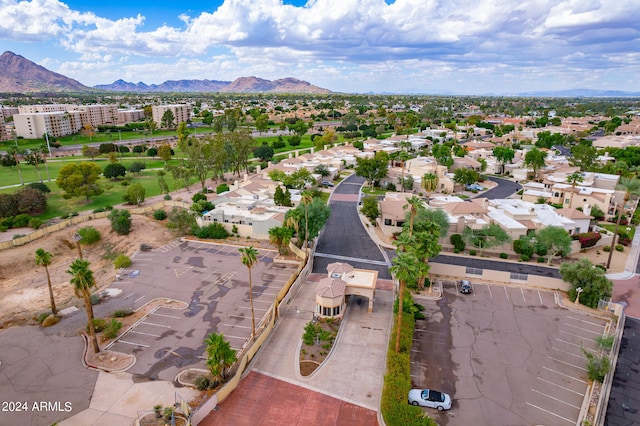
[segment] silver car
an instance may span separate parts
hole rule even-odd
[[[440,411],[445,410],[450,410],[452,403],[451,397],[448,394],[428,389],[413,389],[409,392],[408,399],[409,404],[416,406],[421,406],[435,408]]]

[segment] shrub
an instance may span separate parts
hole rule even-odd
[[[114,231],[119,235],[126,235],[130,233],[132,221],[131,216],[128,210],[122,209],[123,210],[114,209],[108,216],[111,223],[112,229]]]
[[[35,189],[40,191],[44,193],[50,193],[51,191],[49,187],[45,184],[41,182],[34,182],[29,184],[28,183],[27,187]]]
[[[216,187],[216,194],[220,194],[220,193],[229,191],[229,186],[225,183],[221,184]]]
[[[572,239],[577,240],[581,243],[581,248],[587,248],[595,246],[597,242],[601,239],[602,235],[598,232],[588,232],[572,235]]]
[[[162,209],[158,209],[153,212],[153,218],[157,220],[163,220],[167,218],[167,215],[166,211]]]
[[[199,391],[203,391],[209,388],[210,382],[210,380],[205,376],[199,376],[195,381],[195,386]]]
[[[205,194],[201,192],[200,192],[193,194],[192,201],[195,203],[201,200],[207,200],[207,198]]]
[[[98,294],[92,294],[90,297],[91,305],[96,305],[100,303],[101,301],[101,296]]]
[[[111,319],[111,321],[105,326],[104,331],[104,337],[108,339],[112,339],[115,338],[122,327],[122,323],[119,321],[115,319]]]
[[[113,314],[114,317],[118,318],[122,318],[130,315],[133,314],[133,310],[129,309],[118,309],[120,310],[116,310]]]
[[[127,267],[131,266],[132,262],[130,258],[124,254],[119,254],[114,261],[114,265],[115,269],[127,268]]]
[[[29,215],[25,214],[19,214],[13,218],[13,225],[12,227],[16,228],[21,227],[25,227],[28,225],[29,221],[31,218]]]
[[[451,243],[458,252],[464,251],[466,245],[461,235],[459,234],[455,234],[451,235],[450,240]]]
[[[105,211],[105,209],[103,208],[97,208],[93,210],[93,213],[100,213]]]
[[[225,228],[219,223],[215,222],[205,227],[198,228],[194,231],[194,235],[199,238],[210,239],[223,239],[228,238],[229,234]]]
[[[101,240],[101,236],[98,230],[91,226],[87,226],[89,227],[84,227],[78,230],[78,233],[82,238],[80,242],[84,244],[92,244]]]
[[[546,262],[546,258],[542,257],[538,257],[537,260],[538,263],[542,263]]]
[[[523,254],[520,256],[520,260],[523,261],[529,261],[530,257],[527,255]]]
[[[608,245],[607,245],[603,247],[603,249],[605,252],[609,252],[611,249],[612,248]]]
[[[42,219],[35,217],[31,218],[30,218],[28,226],[31,228],[36,229],[40,228],[41,227],[43,223]]]
[[[624,250],[624,246],[621,244],[616,244],[615,246],[615,250],[619,252],[623,252]]]
[[[107,323],[105,319],[99,318],[93,318],[93,323],[94,331],[96,332],[100,332],[104,330],[107,325]],[[88,331],[88,324],[87,326],[87,333]]]
[[[12,238],[12,239],[16,240],[14,239],[18,239],[21,238],[25,236],[25,234],[14,234]]]
[[[213,210],[215,206],[214,207],[213,203],[207,200],[199,200],[191,205],[190,209],[195,212],[200,213],[204,213],[202,212]]]
[[[36,318],[37,322],[40,324],[48,317],[51,315],[51,312],[43,312],[39,314],[38,315]]]
[[[170,200],[172,199],[171,195],[167,194],[163,197],[165,201],[166,200]]]
[[[507,259],[508,257],[507,253],[501,252],[499,255],[500,258],[503,259]]]
[[[588,351],[583,348],[581,348],[584,355],[587,359],[587,366],[588,376],[590,380],[596,381],[602,383],[606,375],[611,369],[611,364],[608,356],[604,355],[602,356],[598,356]]]
[[[476,254],[476,250],[469,250],[469,254],[472,256],[475,256]]]

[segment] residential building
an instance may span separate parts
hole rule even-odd
[[[174,118],[174,126],[176,127],[182,122],[190,122],[191,118],[191,109],[189,105],[185,104],[175,104],[171,105],[156,105],[152,106],[152,119],[158,126],[162,126],[162,119],[166,111],[172,111]]]

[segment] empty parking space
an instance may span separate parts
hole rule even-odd
[[[428,412],[436,421],[451,425],[553,424],[558,425],[576,423],[587,388],[587,359],[583,351],[595,353],[598,347],[596,338],[603,335],[608,325],[608,319],[567,310],[557,306],[554,292],[514,286],[492,285],[475,283],[471,280],[473,291],[469,294],[461,294],[458,282],[443,282],[444,291],[442,300],[428,302],[420,301],[425,307],[426,320],[417,321],[411,357],[412,386],[417,387],[431,387],[451,394],[454,401],[451,413]]]
[[[164,246],[134,254],[132,266],[120,272],[120,278],[112,285],[122,290],[118,297],[123,307],[136,310],[154,300],[172,300],[180,302],[180,309],[161,306],[148,313],[114,343],[111,349],[136,355],[136,362],[128,371],[145,377],[173,380],[177,372],[187,367],[204,368],[204,340],[209,333],[222,333],[233,349],[241,349],[251,337],[252,329],[251,298],[257,333],[272,306],[276,296],[295,271],[297,266],[275,262],[277,251],[257,247],[257,262],[251,269],[252,293],[249,289],[249,271],[241,261],[239,246],[192,241],[182,241],[176,240]]]

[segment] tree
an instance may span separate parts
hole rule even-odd
[[[468,168],[460,168],[455,170],[453,179],[455,183],[459,184],[464,186],[472,184],[478,181],[479,177],[478,172],[472,169]]]
[[[372,188],[373,188],[375,182],[387,176],[388,172],[388,161],[380,157],[369,158],[356,158],[356,165],[355,169],[356,175],[363,177],[370,183]]]
[[[91,160],[95,160],[95,156],[96,157],[100,155],[100,149],[84,144],[81,151],[84,157],[91,158]]]
[[[109,213],[108,217],[111,223],[112,229],[119,235],[126,235],[130,233],[132,221],[131,216],[128,210],[124,209],[120,210],[118,209],[114,209]]]
[[[596,148],[592,146],[592,141],[581,141],[577,144],[572,146],[571,149],[572,156],[569,158],[569,162],[572,166],[576,166],[580,168],[580,170],[587,171],[592,171],[597,157],[597,152]]]
[[[71,285],[73,286],[76,297],[83,299],[88,321],[89,338],[93,346],[94,353],[99,353],[100,351],[93,323],[94,316],[91,301],[91,290],[95,285],[95,279],[92,271],[89,267],[91,262],[81,259],[75,259],[66,272],[72,276],[70,280]]]
[[[2,165],[6,167],[11,167],[14,165],[16,166],[18,171],[20,183],[21,185],[25,185],[24,184],[20,167],[20,160],[17,156],[22,154],[22,151],[15,147],[11,147],[9,150],[9,154],[2,157]]]
[[[71,163],[67,164],[60,169],[56,182],[57,186],[61,188],[65,192],[64,197],[69,198],[75,196],[85,196],[88,202],[89,197],[101,194],[103,190],[97,183],[103,170],[98,165],[92,162],[82,162],[80,163]]]
[[[47,197],[45,193],[37,189],[28,186],[18,189],[12,196],[15,201],[15,206],[18,214],[26,213],[31,215],[43,213],[47,208]]]
[[[186,235],[190,233],[197,225],[196,219],[192,213],[187,210],[181,208],[173,207],[168,216],[168,221],[167,226],[178,234],[181,235]]]
[[[252,279],[252,270],[253,266],[257,263],[257,258],[258,250],[257,250],[251,246],[244,248],[240,248],[239,251],[241,254],[241,260],[243,264],[247,267],[249,274],[249,296],[251,309],[252,321],[252,338],[255,338],[255,319],[253,302]]]
[[[286,254],[286,248],[294,234],[294,230],[285,226],[280,227],[274,227],[269,229],[269,239],[271,243],[277,246],[278,251],[280,255]]]
[[[158,149],[154,147],[150,147],[146,152],[146,154],[148,157],[152,157],[154,158],[157,154],[158,156]]]
[[[236,350],[233,350],[228,342],[224,340],[224,334],[211,333],[207,337],[204,342],[206,346],[207,360],[206,362],[213,377],[223,382],[227,380],[227,371],[236,361]]]
[[[453,164],[453,159],[451,153],[451,147],[448,145],[440,143],[433,145],[432,150],[432,154],[438,163],[439,164],[444,166],[449,167]]]
[[[262,133],[268,129],[269,123],[269,118],[268,114],[260,114],[255,120],[255,125],[257,130],[261,133]]]
[[[288,125],[288,129],[293,132],[297,135],[301,137],[308,131],[308,127],[306,123],[302,120],[298,120],[293,124]]]
[[[128,171],[131,173],[138,174],[143,170],[146,168],[146,163],[142,161],[133,161],[129,166]]]
[[[376,220],[380,215],[378,200],[376,196],[365,196],[362,200],[362,204],[360,212],[367,217],[374,226],[376,226]]]
[[[550,264],[556,255],[566,255],[570,253],[572,238],[564,228],[556,226],[547,226],[538,231],[536,237],[538,245],[539,244],[546,248],[548,256],[548,264]]]
[[[285,216],[285,222],[291,218],[295,218],[298,224],[298,240],[299,242],[312,240],[316,238],[322,228],[325,224],[331,212],[331,208],[324,203],[321,199],[314,199],[311,203],[306,205],[302,203],[294,209],[288,211]],[[310,200],[306,199],[306,203]]]
[[[572,185],[570,186],[572,187],[570,200],[568,206],[571,207],[572,205],[573,198],[577,184],[583,182],[584,179],[582,173],[578,171],[576,171],[567,176],[567,182]]]
[[[621,177],[615,189],[624,191],[623,202],[619,205],[617,205],[617,217],[615,229],[606,267],[608,270],[611,260],[615,245],[615,239],[618,234],[618,230],[622,215],[622,211],[632,195],[640,196],[640,180],[636,177]]]
[[[580,303],[592,308],[596,308],[600,299],[611,296],[613,285],[611,281],[606,278],[604,270],[595,266],[587,258],[583,258],[575,262],[564,262],[560,267],[560,274],[563,280],[571,285],[568,294],[572,300],[576,300],[577,294],[577,288],[581,289],[579,300]]]
[[[165,167],[167,163],[171,158],[173,154],[173,150],[169,144],[163,144],[158,148],[158,152],[157,155],[164,161]]]
[[[524,160],[524,165],[532,169],[535,177],[537,177],[538,170],[545,166],[546,152],[540,150],[536,148],[532,148],[532,149],[528,151],[525,155]]]
[[[313,202],[313,198],[310,194],[303,192],[302,194],[300,203],[304,206],[305,220],[304,224],[305,226],[305,234],[304,241],[305,253],[308,253],[308,245],[309,227],[308,206]]]
[[[325,164],[319,164],[319,165],[315,167],[314,172],[321,175],[324,178],[328,176],[329,176],[330,173],[329,170]]]
[[[510,235],[497,224],[492,223],[479,229],[473,229],[469,227],[465,227],[462,236],[463,240],[468,244],[480,249],[480,256],[482,256],[484,249],[496,247],[510,242],[511,240]]]
[[[423,175],[421,182],[421,186],[427,193],[427,198],[429,199],[431,195],[438,187],[439,183],[439,179],[437,175],[433,173],[427,173]]]
[[[105,178],[110,179],[117,179],[126,175],[126,167],[119,163],[111,163],[107,165],[103,170],[103,174]]]
[[[511,163],[515,155],[515,151],[511,148],[502,146],[498,146],[493,149],[493,154],[496,159],[501,165],[501,173],[504,173],[504,166],[507,162]]]
[[[292,205],[291,200],[291,194],[288,188],[283,191],[281,186],[277,186],[274,195],[273,199],[275,204],[279,206],[285,206],[289,207]]]
[[[409,236],[413,236],[414,220],[419,210],[424,209],[424,207],[420,198],[413,196],[407,199],[407,204],[403,206],[403,210],[410,209],[409,216]]]
[[[167,174],[164,170],[159,170],[157,174],[158,174],[158,184],[160,191],[164,194],[168,194],[169,192],[169,187],[164,176]]]
[[[146,191],[144,187],[139,183],[137,182],[129,186],[127,193],[124,197],[125,201],[131,204],[140,205],[145,199],[145,195]]]
[[[403,302],[406,283],[409,281],[416,281],[418,273],[416,266],[418,264],[418,260],[411,251],[401,251],[392,261],[392,266],[388,269],[399,282],[398,307],[396,330],[395,352],[400,353],[400,340],[403,308]]]
[[[50,275],[48,270],[48,266],[51,265],[52,253],[48,252],[41,248],[38,248],[35,253],[36,254],[35,261],[36,265],[44,267],[46,273],[47,279],[48,288],[50,297],[50,302],[51,308],[53,315],[57,315],[57,310],[56,306],[52,287]]]
[[[169,109],[166,109],[161,118],[161,127],[166,128],[174,128],[175,126],[175,117],[173,111]]]
[[[263,161],[268,161],[272,159],[274,155],[274,149],[265,142],[265,143],[254,150],[254,156],[257,158],[261,159]]]

